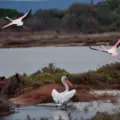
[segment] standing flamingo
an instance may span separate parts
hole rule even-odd
[[[61,79],[61,80],[65,87],[66,88],[65,91],[60,93],[54,89],[53,89],[51,94],[53,99],[57,104],[57,106],[65,105],[66,107],[67,102],[75,95],[76,91],[75,89],[74,89],[70,91],[69,90],[68,83],[72,88],[72,85],[66,76],[63,76]]]

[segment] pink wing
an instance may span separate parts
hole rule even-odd
[[[29,12],[18,18],[18,19],[22,19],[21,20],[25,18],[28,14],[30,14],[32,10],[29,11]]]
[[[2,29],[3,29],[12,25],[13,25],[13,22],[10,23],[2,27]]]
[[[27,13],[22,16],[17,19],[22,19],[26,17],[28,13]]]
[[[116,41],[118,42],[112,47],[117,47],[118,48],[120,44],[120,40]]]
[[[89,46],[90,49],[102,52],[104,52],[108,53],[108,51],[106,50],[102,50],[95,48],[91,48],[93,47]]]

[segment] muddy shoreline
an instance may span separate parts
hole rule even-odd
[[[116,95],[112,95],[106,94],[98,95],[93,92],[93,91],[98,90],[120,90],[119,74],[120,68],[120,63],[116,62],[118,63],[112,63],[108,65],[103,66],[95,71],[90,71],[83,73],[79,73],[73,74],[68,72],[63,69],[57,67],[53,64],[51,63],[40,70],[30,75],[25,74],[21,75],[22,74],[16,73],[15,75],[8,77],[10,78],[1,77],[2,81],[6,81],[5,82],[1,91],[2,93],[3,91],[3,96],[0,96],[1,100],[7,103],[3,104],[2,102],[3,107],[7,105],[8,101],[12,102],[13,104],[20,105],[25,105],[41,103],[47,103],[54,102],[51,96],[51,93],[53,89],[55,89],[59,92],[63,92],[64,90],[65,89],[60,80],[62,76],[67,76],[73,85],[73,87],[69,89],[76,89],[77,93],[72,99],[73,102],[88,102],[98,100],[109,100],[113,103],[117,102],[116,101]],[[11,97],[7,98],[6,99],[5,95],[11,95]],[[4,112],[8,113],[8,110]],[[93,93],[91,95],[90,91],[91,92]],[[1,113],[4,111],[0,112]]]
[[[14,109],[14,105],[15,107],[14,103],[13,103],[9,101],[9,97],[6,95],[2,93],[0,93],[0,117],[3,116],[1,117],[14,113],[15,112]]]
[[[64,86],[60,84],[47,84],[45,85],[31,87],[27,87],[24,89],[22,89],[16,94],[12,97],[8,98],[7,95],[3,94],[0,94],[0,100],[2,101],[0,105],[0,110],[2,106],[4,110],[5,111],[0,111],[0,116],[4,116],[15,113],[14,108],[14,107],[18,107],[22,105],[33,105],[43,103],[52,103],[54,102],[51,96],[51,93],[53,89],[55,89],[60,92],[63,92],[64,90]],[[117,95],[107,94],[97,95],[99,94],[94,93],[94,91],[99,90],[104,90],[102,91],[111,90],[109,91],[115,90],[119,90],[119,88],[117,89],[113,87],[108,89],[102,88],[101,89],[94,86],[84,85],[74,85],[76,84],[72,85],[75,86],[69,90],[76,89],[77,93],[75,95],[70,101],[75,102],[89,102],[101,100],[104,101],[109,100],[109,102],[114,103],[112,104],[117,103]],[[6,108],[7,105],[7,110]]]
[[[58,46],[84,46],[93,45],[95,46],[103,44],[104,45],[112,45],[120,38],[120,34],[119,32],[113,33],[102,33],[90,34],[72,33],[64,33],[58,34],[54,31],[40,31],[40,32],[0,32],[0,39],[1,37],[0,44],[0,48],[15,48],[32,47],[38,47],[53,46],[57,47]],[[6,33],[7,33],[7,37],[6,34]]]
[[[50,103],[54,102],[51,96],[51,93],[53,89],[55,89],[60,92],[63,92],[64,90],[64,86],[63,86],[59,84],[47,84],[49,85],[44,85],[35,89],[24,90],[19,93],[18,94],[16,97],[8,99],[15,104],[24,105],[28,104],[45,103]],[[79,85],[78,85],[71,89],[76,89],[77,93],[75,95],[71,100],[71,101],[76,102],[88,102],[96,100],[109,100],[114,103],[115,101],[116,103],[116,97],[117,95],[106,94],[98,95],[92,91],[94,91],[97,89],[91,89],[87,88],[87,85],[86,88],[79,87],[81,86]]]
[[[119,73],[120,65],[120,63],[117,63],[106,65],[102,67],[95,71],[89,71],[85,73],[71,74],[64,70],[65,69],[58,68],[53,64],[51,63],[47,66],[46,66],[40,70],[30,75],[25,74],[21,75],[18,73],[10,77],[5,80],[6,82],[3,86],[2,90],[4,94],[11,95],[13,95],[8,99],[11,101],[16,104],[33,104],[40,103],[53,102],[51,95],[52,90],[55,89],[59,92],[63,92],[64,90],[65,89],[60,80],[63,75],[67,76],[73,85],[73,87],[69,89],[76,89],[77,93],[73,99],[72,100],[76,102],[79,101],[83,101],[102,100],[109,99],[113,101],[115,101],[113,95],[107,95],[109,94],[102,95],[90,94],[91,91],[100,90],[120,90],[120,84],[118,80],[120,75],[115,73]],[[113,72],[117,76],[111,76]],[[106,76],[107,74],[107,78]]]

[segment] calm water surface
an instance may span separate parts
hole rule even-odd
[[[16,72],[23,73],[27,73],[29,74],[35,72],[50,63],[55,63],[57,67],[64,68],[68,71],[73,73],[80,72],[84,72],[90,70],[94,70],[105,64],[113,62],[118,61],[116,57],[113,57],[108,54],[91,50],[87,47],[34,47],[30,48],[16,48],[4,49],[0,49],[0,76],[4,75],[8,77],[8,76],[12,75]]]
[[[104,113],[106,112],[111,114],[112,113],[118,112],[120,109],[120,103],[116,104],[109,103],[109,101],[94,101],[92,102],[85,102],[75,103],[73,104],[74,108],[77,108],[75,109],[70,109],[64,110],[58,109],[55,107],[41,107],[41,105],[35,106],[36,105],[32,106],[23,106],[19,108],[16,108],[16,112],[18,113],[16,113],[2,118],[5,118],[2,120],[27,120],[27,115],[30,115],[31,118],[36,120],[40,120],[40,118],[48,118],[48,120],[59,120],[59,116],[60,117],[64,120],[74,120],[74,119],[79,120],[87,120],[91,118],[95,115],[96,115],[97,112],[104,112]],[[73,118],[71,119],[70,119],[70,115]]]
[[[61,115],[61,117],[63,120],[74,120],[72,119],[80,120],[87,120],[92,117],[98,112],[102,112],[113,113],[120,111],[120,91],[103,91],[97,90],[99,91],[93,91],[96,92],[98,94],[104,94],[109,92],[111,94],[118,94],[117,102],[115,103],[110,103],[110,100],[100,101],[84,102],[80,102],[70,103],[71,106],[72,104],[72,108],[68,108],[67,110],[62,110],[61,108],[57,109],[53,103],[40,104],[34,105],[24,105],[20,107],[15,109],[16,111],[16,113],[11,115],[9,115],[5,117],[3,117],[3,120],[27,120],[27,115],[31,115],[30,116],[32,119],[35,118],[35,120],[40,120],[40,118],[48,118],[50,120],[58,120]],[[71,116],[73,118],[71,119],[70,118]]]
[[[59,67],[64,68],[70,72],[82,72],[87,71],[91,69],[94,70],[99,67],[108,63],[118,61],[117,58],[113,57],[108,54],[91,50],[87,47],[37,47],[35,48],[24,48],[0,49],[0,56],[1,54],[0,61],[0,75],[5,75],[7,76],[12,75],[16,72],[24,73],[24,72],[28,73],[32,73],[45,66],[49,63],[54,63]],[[43,107],[39,105],[38,106],[34,105],[28,106],[23,106],[19,108],[16,109],[17,113],[8,116],[3,119],[4,120],[26,120],[28,114],[32,117],[30,118],[35,118],[36,120],[40,120],[41,117],[46,117],[50,119],[48,120],[57,120],[61,116],[63,120],[69,120],[69,113],[71,114],[72,118],[81,120],[90,118],[95,115],[97,111],[104,112],[112,112],[119,111],[120,107],[120,102],[117,104],[113,104],[108,102],[100,101],[95,101],[91,102],[84,102],[76,103],[72,104],[76,107],[76,110],[69,110],[65,111],[63,110],[59,110],[54,107],[51,108],[47,107]],[[98,91],[97,94],[101,94],[104,92],[102,91]],[[86,111],[86,107],[88,108]]]

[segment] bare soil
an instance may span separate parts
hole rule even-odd
[[[48,31],[30,32],[13,32],[7,31],[5,32],[0,32],[0,48],[4,48],[19,47],[29,47],[46,46],[78,46],[95,45],[101,45],[99,44],[108,45],[114,45],[110,42],[112,41],[114,42],[120,38],[120,33],[104,33],[90,34],[72,33],[68,33],[62,32],[59,34],[55,32],[57,31]]]
[[[29,104],[42,103],[53,102],[51,95],[52,90],[55,89],[60,92],[64,91],[64,87],[58,84],[48,84],[50,85],[45,85],[29,91],[28,90],[25,92],[21,94],[14,98],[11,98],[10,101],[11,101],[15,104]],[[112,101],[113,102],[117,101],[116,100],[115,97],[114,97],[111,95],[106,95],[108,94],[102,95],[90,94],[89,91],[92,90],[86,87],[84,90],[82,87],[75,86],[77,87],[74,87],[77,91],[76,95],[71,99],[71,100],[75,102],[82,101],[80,102],[85,101],[83,102],[87,101],[100,100],[108,100],[108,99]]]

